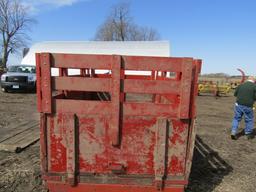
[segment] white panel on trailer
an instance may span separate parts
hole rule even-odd
[[[94,54],[113,55],[113,54],[117,55],[140,56],[151,56],[170,57],[170,45],[168,41],[127,41],[123,42],[117,41],[83,41],[79,42],[65,41],[53,41],[51,42],[44,42],[38,43],[32,46],[29,51],[27,55],[22,59],[21,64],[36,65],[35,54],[36,53],[48,52],[53,53],[58,53],[81,54]],[[149,73],[143,72],[129,72],[129,74],[143,74],[147,75]],[[51,75],[58,75],[58,70],[53,70]],[[78,73],[78,70],[70,70],[69,73],[72,74]]]

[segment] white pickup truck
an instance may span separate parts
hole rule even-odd
[[[32,65],[12,65],[7,68],[7,72],[1,75],[1,87],[2,91],[7,92],[10,90],[27,90],[32,91],[36,89],[36,67]]]

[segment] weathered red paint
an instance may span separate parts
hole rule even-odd
[[[40,134],[41,140],[41,157],[43,178],[51,192],[80,192],[84,191],[105,192],[155,192],[160,190],[166,192],[183,192],[184,187],[187,183],[191,165],[195,137],[194,120],[196,114],[195,98],[197,94],[197,81],[201,66],[201,61],[190,58],[175,58],[153,57],[90,55],[84,55],[37,53],[37,81],[38,109],[41,114]],[[151,76],[131,75],[125,75],[125,70],[146,71],[152,71]],[[60,73],[59,77],[51,77],[50,68],[59,68]],[[68,75],[68,68],[79,69],[79,75],[73,76]],[[99,100],[98,95],[101,91],[110,95],[109,99]],[[97,74],[95,69],[105,69],[112,71],[108,74]],[[176,76],[168,77],[168,72],[172,72]]]
[[[49,186],[50,191],[59,192],[101,192],[105,191],[110,192],[156,192],[156,188],[152,186],[151,187],[147,186],[137,186],[113,185],[103,185],[81,184],[79,185],[75,188],[73,188],[67,185],[58,183],[48,183],[48,188]],[[184,190],[182,186],[174,186],[176,187],[171,187],[167,189],[164,190],[164,192],[183,192]]]
[[[36,88],[37,93],[37,109],[39,112],[43,112],[42,109],[42,99],[41,84],[41,56],[38,52],[36,55],[36,63],[37,79],[36,83],[37,89]],[[42,123],[42,120],[39,121]],[[42,132],[41,133],[42,135]]]
[[[52,97],[51,90],[52,92],[51,85],[51,78],[50,73],[51,75],[50,59],[50,55],[48,54],[41,54],[39,58],[40,58],[40,67],[38,67],[41,75],[40,86],[39,86],[40,88],[38,92],[38,94],[40,90],[40,95],[41,101],[39,101],[42,108],[43,109],[41,109],[43,113],[51,114],[52,112]]]
[[[121,65],[121,57],[119,56],[113,56],[112,63],[112,79],[111,83],[112,87],[111,94],[111,115],[110,124],[109,128],[108,133],[110,137],[111,141],[110,141],[113,146],[119,146],[120,144],[120,119],[122,118],[120,113],[121,103],[121,96],[122,92],[121,87],[121,79],[122,81],[121,74],[122,73],[121,70],[122,70]]]
[[[46,174],[48,170],[48,160],[47,155],[48,157],[47,150],[48,149],[47,142],[47,127],[46,123],[47,119],[45,114],[41,113],[43,114],[40,114],[40,145],[41,153],[40,157],[41,163],[41,168],[42,174]]]

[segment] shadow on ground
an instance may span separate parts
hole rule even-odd
[[[213,150],[205,143],[203,141],[199,136],[196,136],[195,146],[194,151],[194,155],[193,159],[191,172],[189,182],[189,184],[186,190],[186,192],[211,192],[221,183],[223,178],[230,173],[233,169],[230,165],[225,162],[219,155],[218,153]]]

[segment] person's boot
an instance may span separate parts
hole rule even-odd
[[[231,134],[231,139],[233,140],[237,140],[238,138],[239,137],[235,134]]]
[[[252,134],[246,134],[247,139],[250,140],[254,138],[255,137],[254,134],[250,133]]]

